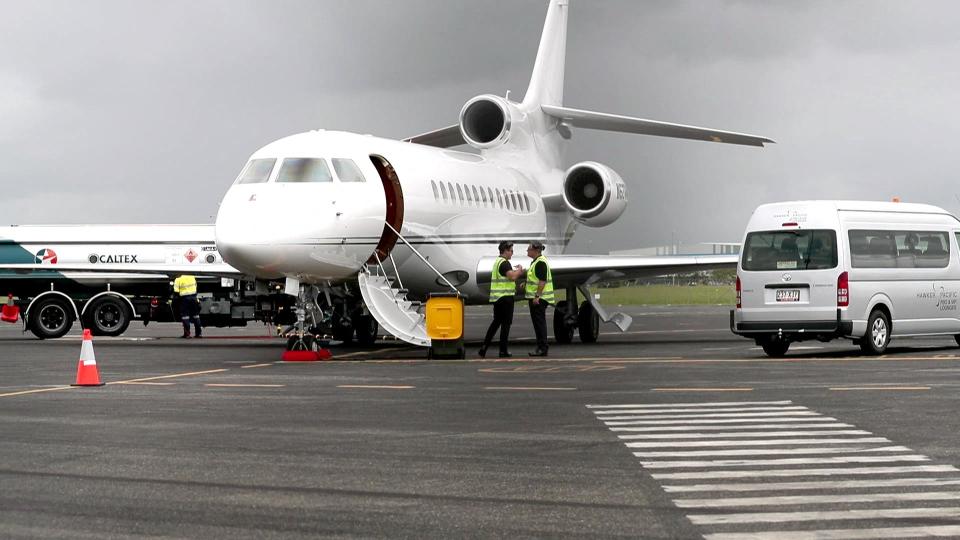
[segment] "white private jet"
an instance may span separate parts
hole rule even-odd
[[[597,341],[601,321],[614,323],[623,332],[631,325],[629,315],[606,312],[588,289],[601,282],[734,266],[736,255],[693,257],[627,257],[564,255],[564,251],[579,226],[604,227],[618,219],[627,207],[627,186],[610,166],[591,161],[566,166],[562,157],[574,127],[755,146],[774,142],[759,136],[575,109],[562,106],[568,0],[550,0],[539,48],[529,86],[521,103],[487,93],[469,100],[461,110],[458,124],[398,141],[350,133],[318,130],[282,138],[256,151],[221,201],[215,225],[216,246],[227,263],[258,283],[285,282],[284,290],[297,298],[296,339],[287,343],[292,349],[310,345],[311,334],[332,334],[337,340],[373,342],[380,327],[400,339],[421,346],[430,345],[420,302],[432,292],[457,291],[471,304],[487,303],[490,278],[499,241],[543,242],[556,288],[566,290],[566,301],[557,302],[553,325],[556,342],[570,342],[576,330],[584,343]],[[203,274],[202,268],[165,266],[155,271]],[[124,271],[122,266],[98,265],[101,271]],[[479,153],[450,150],[467,143]],[[16,264],[5,267],[21,271],[38,265]],[[145,265],[136,266],[139,273],[152,271]],[[578,289],[585,299],[577,302]]]
[[[557,289],[565,289],[567,301],[559,301],[554,319],[555,340],[569,343],[576,328],[583,342],[597,341],[600,320],[613,322],[626,331],[631,319],[623,314],[607,314],[586,288],[599,282],[734,265],[736,256],[646,258],[562,255],[578,226],[603,227],[613,223],[627,207],[627,187],[610,166],[590,161],[565,166],[562,155],[575,127],[756,146],[774,142],[764,137],[568,108],[562,105],[568,0],[551,0],[529,86],[522,102],[486,93],[469,100],[460,111],[459,123],[400,141],[350,133],[318,130],[289,136],[271,143],[255,152],[223,199],[216,220],[216,243],[226,262],[257,279],[285,280],[287,293],[298,295],[303,320],[329,321],[336,338],[351,339],[355,332],[365,342],[378,324],[402,340],[419,345],[429,345],[418,301],[433,291],[458,290],[469,303],[485,303],[497,245],[501,240],[544,243]],[[465,143],[480,153],[449,150]],[[576,301],[578,288],[586,299],[580,306]]]

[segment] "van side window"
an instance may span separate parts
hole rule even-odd
[[[851,266],[857,268],[943,268],[949,264],[949,238],[946,232],[934,231],[890,231],[868,230],[850,230],[849,234],[851,257]]]
[[[742,260],[742,269],[749,271],[808,270],[836,268],[838,261],[836,234],[833,230],[799,230],[797,231],[781,231],[753,232],[748,235],[744,245]]]

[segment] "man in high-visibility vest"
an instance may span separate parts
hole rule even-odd
[[[195,277],[191,275],[181,275],[176,278],[174,282],[174,291],[180,298],[180,310],[183,327],[183,333],[182,338],[190,338],[190,323],[192,320],[195,330],[195,338],[202,338],[202,332],[199,317],[200,306],[197,297],[197,282]]]
[[[510,260],[513,254],[513,242],[501,241],[498,247],[500,253],[494,263],[492,270],[489,301],[493,303],[494,318],[488,329],[481,347],[478,352],[481,357],[485,357],[488,348],[498,327],[500,331],[499,352],[499,358],[507,358],[512,356],[508,349],[510,328],[512,324],[514,311],[516,287],[515,281],[524,274],[522,266],[511,267]]]
[[[532,241],[527,249],[527,255],[533,260],[527,271],[525,290],[525,296],[528,300],[531,317],[536,337],[537,349],[528,356],[544,357],[548,354],[546,310],[549,305],[555,302],[554,290],[551,271],[548,262],[543,255],[544,245],[538,241]]]

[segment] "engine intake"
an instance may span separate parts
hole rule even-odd
[[[479,149],[487,149],[501,145],[509,140],[511,127],[511,106],[505,99],[491,95],[482,95],[471,99],[463,107],[460,114],[460,129],[465,141],[472,146]]]
[[[621,177],[611,167],[595,162],[581,162],[570,167],[565,174],[563,189],[563,199],[574,218],[589,227],[604,227],[616,221],[625,210],[627,203],[626,186]]]

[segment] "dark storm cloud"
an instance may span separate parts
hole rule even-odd
[[[507,92],[519,100],[528,82],[546,6],[544,1],[170,1],[0,2],[0,181],[6,205],[5,221],[15,223],[154,222],[212,222],[220,196],[250,153],[270,140],[319,126],[399,138],[453,123],[463,102],[476,94]],[[761,149],[577,130],[568,153],[570,163],[588,158],[610,164],[628,181],[631,203],[622,220],[602,231],[582,229],[572,244],[576,250],[595,252],[660,243],[738,240],[750,211],[761,202],[807,198],[905,199],[958,209],[953,144],[957,129],[953,113],[960,77],[952,67],[960,51],[955,22],[960,6],[952,2],[799,2],[571,0],[565,103],[570,106],[766,135],[779,144]]]

